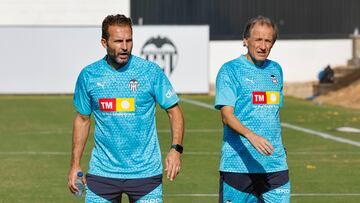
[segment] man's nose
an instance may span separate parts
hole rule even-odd
[[[127,50],[128,48],[126,41],[125,41],[121,43],[121,49],[123,50]]]
[[[260,47],[262,50],[266,49],[266,45],[265,41],[261,41],[260,46]]]

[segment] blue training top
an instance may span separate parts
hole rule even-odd
[[[257,134],[267,139],[273,146],[275,150],[271,156],[263,156],[256,150],[246,138],[224,125],[224,134],[220,165],[220,171],[228,172],[247,173],[266,173],[287,170],[286,156],[284,148],[282,144],[279,110],[282,105],[283,95],[282,96],[283,82],[283,77],[282,70],[279,64],[268,59],[264,62],[263,66],[259,67],[250,62],[243,54],[241,56],[224,64],[221,68],[216,79],[216,89],[215,108],[219,109],[223,106],[230,106],[234,107],[234,114],[242,124]]]
[[[89,166],[89,173],[92,174],[105,177],[129,179],[151,177],[162,173],[161,154],[158,141],[155,121],[156,101],[164,110],[178,103],[179,99],[166,76],[158,65],[135,56],[131,55],[127,64],[118,70],[111,67],[106,61],[106,57],[84,68],[79,75],[76,86],[73,103],[79,113],[83,115],[89,115],[93,112],[95,119],[95,128],[94,137],[95,145],[93,149]]]

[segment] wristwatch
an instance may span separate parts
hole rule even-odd
[[[181,154],[183,153],[183,146],[182,146],[178,144],[172,144],[170,148],[170,149],[174,149]]]

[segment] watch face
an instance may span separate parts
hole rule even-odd
[[[175,145],[171,145],[171,149],[172,148],[174,149],[181,154],[183,151],[183,147],[182,146],[178,144],[173,144]]]

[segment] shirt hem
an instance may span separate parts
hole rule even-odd
[[[92,171],[88,171],[88,173],[94,175],[102,177],[110,178],[125,179],[137,179],[148,178],[160,175],[162,175],[162,172],[158,173],[150,174],[145,174],[129,175],[123,175],[115,174],[117,175],[111,174],[97,173]]]
[[[283,168],[271,170],[265,170],[263,171],[259,170],[261,171],[256,170],[250,171],[234,170],[228,169],[219,169],[220,172],[224,172],[237,173],[250,173],[248,174],[253,173],[271,173],[283,171],[289,170],[287,166],[286,168]]]

